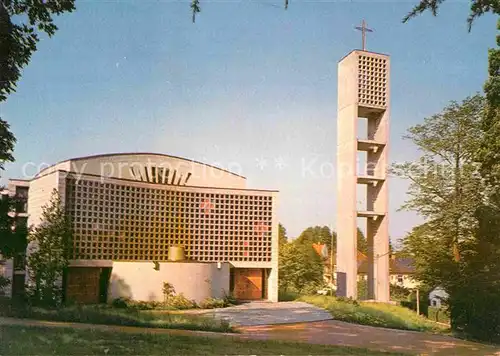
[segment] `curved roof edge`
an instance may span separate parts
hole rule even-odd
[[[34,178],[38,177],[45,171],[53,167],[66,162],[76,161],[88,159],[103,158],[103,157],[118,156],[145,155],[149,155],[165,157],[182,160],[187,162],[204,165],[205,166],[220,170],[246,180],[246,177],[240,175],[225,169],[208,164],[194,160],[184,158],[176,156],[158,153],[142,152],[123,152],[119,153],[99,154],[95,155],[83,156],[60,161],[50,166],[43,169],[36,174]]]

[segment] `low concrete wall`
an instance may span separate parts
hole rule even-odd
[[[156,271],[154,262],[113,262],[112,272],[108,292],[108,301],[121,297],[144,301],[163,301],[163,283],[167,282],[173,285],[177,294],[182,293],[189,299],[199,302],[209,297],[222,298],[229,290],[230,268],[228,263],[220,263],[220,270],[217,263],[177,262],[169,262],[157,263],[160,269]]]

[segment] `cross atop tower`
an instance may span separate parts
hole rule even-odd
[[[363,18],[361,26],[358,26],[354,28],[362,32],[362,50],[365,51],[366,49],[366,32],[373,32],[373,30],[367,27],[365,20]]]

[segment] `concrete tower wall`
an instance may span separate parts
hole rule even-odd
[[[339,295],[352,296],[357,295],[356,286],[357,270],[357,251],[356,226],[356,162],[357,144],[356,140],[357,130],[357,103],[358,99],[357,82],[358,72],[356,56],[348,56],[341,61],[338,66],[338,103],[337,132],[337,190],[339,205],[337,212],[337,286]]]
[[[337,292],[338,296],[357,298],[357,218],[366,218],[368,250],[368,298],[380,301],[389,301],[389,291],[388,185],[387,181],[389,122],[390,93],[389,86],[390,61],[388,56],[364,51],[353,51],[339,62],[338,115],[338,140],[337,157],[338,173],[337,194],[338,198],[337,221],[338,242],[337,257]],[[366,184],[366,211],[357,211],[357,184]],[[357,170],[357,151],[367,152],[366,173],[361,176]],[[367,137],[357,138],[359,117],[367,120]]]

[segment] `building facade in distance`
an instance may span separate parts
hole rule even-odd
[[[276,215],[277,191],[246,189],[246,178],[228,171],[190,160],[161,154],[133,153],[91,156],[64,161],[43,170],[29,182],[28,211],[28,224],[33,227],[40,223],[42,207],[48,203],[54,190],[58,191],[72,224],[73,236],[70,265],[64,277],[63,286],[66,300],[84,303],[104,302],[120,297],[149,301],[163,301],[163,283],[171,283],[177,292],[198,302],[208,297],[221,297],[230,293],[241,300],[264,299],[278,301],[278,223]],[[185,258],[168,255],[175,249],[184,251]]]

